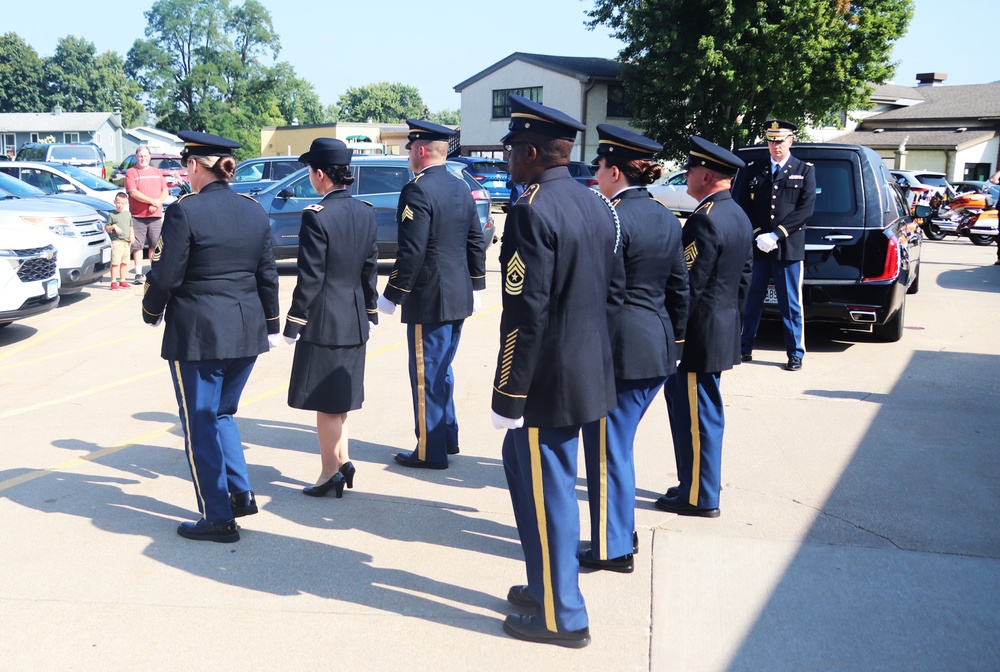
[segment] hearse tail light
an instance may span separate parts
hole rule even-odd
[[[900,267],[900,252],[898,240],[894,237],[888,237],[888,248],[886,252],[886,257],[882,273],[879,276],[862,278],[862,282],[867,282],[888,281],[893,280],[897,277]]]

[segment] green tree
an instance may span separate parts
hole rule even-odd
[[[31,47],[16,33],[9,32],[0,36],[0,112],[40,112],[43,108],[44,74],[43,62],[36,51]]]
[[[381,82],[359,87],[351,87],[339,97],[337,105],[340,111],[340,120],[351,122],[365,122],[369,120],[379,123],[398,123],[405,118],[421,118],[425,107],[418,90],[414,87],[398,83]]]
[[[430,115],[430,122],[448,126],[456,126],[460,124],[460,110],[451,110],[445,109]]]
[[[141,91],[136,83],[125,76],[123,58],[111,50],[97,56],[94,44],[81,37],[67,36],[58,41],[54,55],[44,60],[47,98],[47,104],[49,108],[59,105],[68,112],[110,112],[117,108],[121,110],[123,123],[126,127],[141,124],[145,118],[145,111],[138,99]]]
[[[724,0],[712,3],[694,0],[597,0],[590,14],[590,28],[605,24],[626,45],[619,55],[628,106],[637,125],[665,145],[664,155],[676,159],[688,151],[688,136],[695,133],[726,147],[740,146],[761,137],[765,119],[775,117],[803,123],[828,121],[841,110],[867,108],[873,84],[885,83],[895,71],[890,59],[893,42],[903,36],[913,12],[913,0]]]

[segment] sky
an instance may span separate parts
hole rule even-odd
[[[623,45],[602,26],[589,31],[585,24],[593,0],[505,0],[500,3],[471,3],[440,0],[426,0],[421,4],[392,0],[363,3],[299,2],[292,0],[260,0],[271,13],[282,47],[277,59],[290,62],[298,76],[311,82],[324,105],[334,103],[349,88],[385,81],[415,86],[432,112],[461,107],[454,86],[515,52],[615,58]],[[894,45],[893,60],[899,61],[894,84],[916,86],[916,73],[941,72],[948,74],[947,84],[977,84],[1000,80],[1000,66],[996,65],[998,25],[995,0],[916,0],[914,17],[905,36]],[[70,35],[85,37],[100,51],[113,50],[125,56],[135,39],[143,37],[147,21],[144,16],[154,0],[133,0],[112,3],[107,9],[82,11],[79,0],[46,0],[43,16],[32,3],[3,0],[0,16],[0,33],[16,32],[43,57],[52,56],[58,39]]]

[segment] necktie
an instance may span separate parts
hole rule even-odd
[[[780,166],[776,164],[774,167],[772,175],[772,181],[776,181],[778,177],[780,170]]]

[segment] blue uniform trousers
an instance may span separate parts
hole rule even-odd
[[[668,378],[664,390],[671,427],[679,485],[679,499],[695,506],[705,508],[718,508],[721,488],[721,468],[722,446],[725,420],[720,384],[722,374],[683,372],[679,371]]]
[[[539,605],[536,611],[536,622],[555,632],[577,630],[588,626],[588,618],[583,597],[579,587],[579,562],[577,556],[580,526],[576,489],[579,425],[559,428],[540,428],[524,427],[506,432],[502,450],[503,462],[517,527],[525,559],[529,592]]]
[[[251,491],[241,437],[234,418],[242,392],[256,361],[255,357],[198,361],[170,361],[170,369],[179,408],[179,415],[185,438],[185,447],[200,512],[210,523],[233,520],[229,494]]]
[[[636,380],[616,379],[617,407],[608,412],[607,417],[584,425],[582,430],[591,525],[591,553],[593,558],[603,560],[620,557],[633,552],[633,532],[635,528],[635,495],[634,440],[639,422],[664,383],[664,377]]]
[[[464,320],[429,324],[407,324],[409,370],[417,444],[413,454],[418,459],[434,463],[447,462],[448,448],[458,448],[458,427],[453,398],[454,378],[451,365],[458,348]]]
[[[752,354],[754,340],[757,334],[767,288],[773,276],[779,309],[783,324],[784,339],[787,357],[795,356],[801,358],[805,355],[802,307],[802,287],[803,261],[760,260],[754,259],[752,267],[752,276],[743,313],[743,327],[741,341],[741,353]]]

